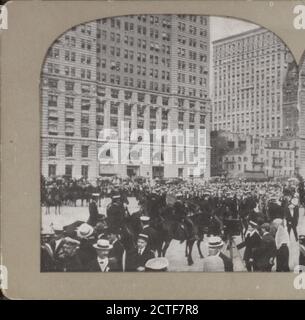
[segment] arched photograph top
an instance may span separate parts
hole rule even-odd
[[[193,15],[133,15],[105,18],[77,25],[59,36],[49,48],[41,72],[41,267],[41,272],[141,272],[164,271],[213,272],[292,271],[300,260],[298,239],[305,228],[303,209],[305,195],[304,189],[305,159],[304,129],[300,121],[304,108],[301,84],[305,83],[290,50],[274,33],[250,22],[224,17]]]

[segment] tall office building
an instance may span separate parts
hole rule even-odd
[[[42,99],[42,174],[46,176],[64,175],[93,179],[98,176],[104,176],[117,174],[121,176],[170,177],[186,177],[198,173],[197,165],[191,165],[187,158],[187,150],[192,149],[192,159],[205,154],[199,173],[208,179],[210,174],[209,123],[210,119],[209,80],[209,56],[210,52],[209,29],[209,18],[204,16],[172,15],[137,15],[103,19],[75,27],[64,34],[53,44],[48,52],[43,68],[41,89]],[[168,150],[166,137],[162,138],[160,152],[154,152],[155,138],[152,133],[154,129],[171,130],[179,129],[185,132],[189,128],[197,133],[200,129],[205,132],[204,139],[195,138],[191,145],[179,147],[178,138],[173,141],[172,164],[166,161]],[[130,137],[125,130],[143,129],[149,132],[148,145],[141,150],[136,149],[141,137]],[[112,161],[115,151],[107,135],[103,133],[105,129],[111,129],[110,138],[119,140],[119,149],[128,142],[127,156],[123,154],[126,149],[119,155],[120,161]],[[149,163],[138,162],[133,154],[138,153],[139,160],[143,152],[148,154]],[[120,159],[125,157],[124,163]]]
[[[297,136],[299,132],[299,119],[298,100],[299,80],[298,67],[294,59],[289,54],[287,71],[286,76],[284,80],[283,87],[283,136],[286,138],[293,138]]]
[[[304,63],[300,66],[299,77],[299,161],[299,172],[305,179],[305,62],[302,62]]]
[[[249,134],[259,137],[265,138],[281,136],[283,133],[283,85],[287,72],[288,51],[283,42],[275,35],[271,32],[263,28],[257,28],[252,30],[222,39],[213,42],[213,65],[214,71],[213,113],[212,120],[214,130],[224,130],[238,133]]]

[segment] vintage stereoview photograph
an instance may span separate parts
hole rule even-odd
[[[304,188],[305,166],[305,64],[299,68],[288,47],[276,34],[258,25],[232,18],[197,15],[155,15],[148,14],[111,17],[82,23],[61,34],[51,43],[41,70],[40,94],[41,98],[41,231],[40,272],[291,272],[305,265],[305,221],[304,214],[305,192]]]

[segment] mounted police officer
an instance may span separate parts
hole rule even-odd
[[[187,238],[191,238],[193,235],[194,228],[193,223],[188,217],[187,214],[188,214],[187,209],[183,202],[182,195],[180,193],[176,195],[177,200],[174,205],[174,213],[177,220],[179,222],[181,226],[184,230],[186,237]]]
[[[121,202],[121,197],[119,193],[112,195],[112,200],[110,204],[107,207],[107,221],[109,225],[112,229],[118,230],[122,228],[124,224],[124,220],[126,216],[126,209],[122,201]]]

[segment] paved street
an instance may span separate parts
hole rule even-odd
[[[166,256],[170,263],[169,271],[202,271],[202,259],[200,259],[196,243],[194,244],[193,255],[194,264],[192,266],[188,266],[185,256],[185,243],[181,244],[177,241],[173,239],[168,249]],[[79,202],[77,207],[61,207],[61,215],[54,215],[54,208],[51,209],[51,215],[45,215],[45,208],[42,208],[42,225],[47,226],[52,223],[63,226],[71,223],[77,220],[85,221],[88,219],[89,215],[88,207],[81,207]],[[295,240],[292,232],[291,231],[290,256],[290,265],[291,271],[298,263],[298,245]],[[243,250],[239,251],[234,247],[233,252],[234,271],[246,271],[242,259]],[[299,233],[305,234],[305,223],[304,208],[300,208],[300,217],[298,229]],[[138,204],[135,198],[128,198],[129,202],[128,210],[132,213],[138,211]],[[106,214],[106,207],[110,200],[111,199],[103,199],[99,211],[102,214]],[[205,239],[201,244],[201,249],[204,256],[208,254],[207,239],[206,237]],[[241,241],[240,237],[235,237],[235,243],[237,244]],[[229,256],[229,251],[225,253]]]

